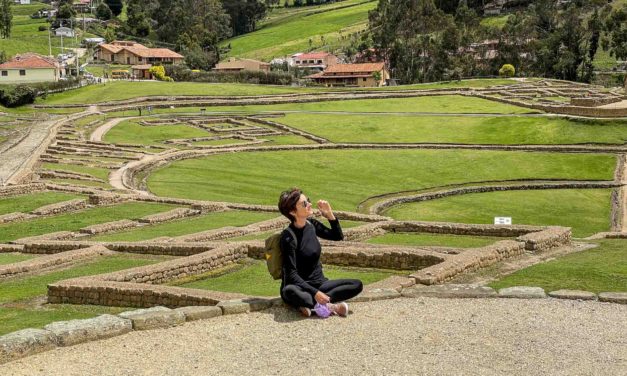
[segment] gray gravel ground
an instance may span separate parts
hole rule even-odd
[[[0,375],[295,375],[528,375],[627,375],[627,306],[607,303],[570,301],[550,299],[534,300],[499,299],[445,299],[419,298],[352,304],[353,313],[349,318],[302,319],[295,312],[280,308],[243,315],[236,315],[189,323],[176,328],[130,333],[120,337],[54,350],[0,366]]]

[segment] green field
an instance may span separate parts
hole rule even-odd
[[[31,254],[13,253],[0,253],[0,265],[3,265],[15,263],[31,259],[36,256]]]
[[[327,139],[333,142],[376,143],[451,143],[474,144],[561,144],[594,143],[623,144],[627,139],[627,120],[599,121],[580,121],[543,117],[512,117],[411,116],[376,115],[316,114],[286,114],[285,118],[274,119],[276,121]]]
[[[623,292],[627,291],[627,248],[624,240],[603,240],[598,242],[599,247],[571,254],[523,269],[490,284],[490,286],[497,289],[514,286],[538,286],[544,288],[546,292],[562,289],[568,289],[590,291],[596,293],[610,291]]]
[[[520,114],[537,112],[529,109],[473,97],[467,97],[456,95],[445,95],[443,96],[429,96],[406,98],[347,100],[315,102],[311,103],[299,103],[268,105],[210,107],[208,110],[213,112],[226,111],[249,112],[269,111],[273,112],[278,111],[329,112],[349,112],[366,113],[387,112],[410,113],[442,113],[459,114],[463,113],[482,114]]]
[[[147,145],[162,144],[164,140],[175,139],[183,139],[199,137],[207,137],[212,135],[207,131],[203,130],[183,124],[171,125],[166,125],[144,126],[138,124],[137,121],[124,121],[114,127],[104,135],[104,141],[111,143],[126,143]]]
[[[412,246],[440,246],[449,247],[470,248],[487,246],[501,240],[506,240],[507,238],[498,237],[476,236],[465,236],[445,234],[417,233],[386,233],[386,234],[369,239],[367,243],[378,244]]]
[[[44,217],[26,221],[6,224],[0,224],[0,242],[9,242],[20,238],[38,235],[60,231],[75,231],[83,227],[116,220],[140,218],[146,215],[167,211],[172,209],[176,206],[171,205],[136,202],[129,202],[113,206],[92,208],[76,212],[49,217]]]
[[[300,186],[314,199],[326,198],[334,204],[337,209],[354,210],[359,202],[373,195],[475,181],[515,179],[523,178],[528,179],[556,178],[561,179],[591,179],[612,180],[616,158],[612,155],[598,155],[446,150],[318,150],[310,151],[243,152],[174,162],[167,167],[156,170],[148,179],[148,186],[153,193],[163,196],[222,201],[275,205],[279,193],[291,186]]]
[[[194,278],[194,281],[186,283],[177,282],[176,285],[183,287],[228,292],[233,292],[256,296],[278,296],[281,280],[273,280],[268,271],[265,262],[255,261],[250,264],[226,274],[215,276],[216,272],[204,279],[200,279]],[[370,269],[364,269],[324,266],[324,272],[325,276],[330,279],[351,278],[360,279],[366,285],[386,278],[399,273],[394,271]]]
[[[44,296],[47,292],[47,285],[59,281],[82,276],[102,274],[124,269],[153,264],[170,258],[163,256],[153,256],[117,255],[104,257],[96,261],[73,267],[69,269],[47,273],[35,276],[21,278],[10,281],[0,282],[0,328],[0,335],[26,328],[33,327],[38,328],[54,321],[89,318],[106,313],[118,313],[129,308],[121,308],[94,306],[72,305],[34,305],[32,300]]]
[[[0,215],[15,212],[22,212],[27,213],[42,206],[59,202],[84,197],[79,195],[66,193],[54,192],[41,192],[39,193],[32,193],[27,195],[23,195],[3,198],[0,198]]]
[[[269,213],[245,211],[228,211],[211,213],[188,219],[146,226],[126,231],[109,234],[105,234],[93,237],[89,240],[100,241],[142,241],[164,236],[174,237],[228,226],[241,226],[278,217],[276,213]]]
[[[102,168],[79,165],[68,164],[58,163],[42,163],[42,166],[44,169],[53,170],[64,172],[72,172],[77,173],[88,174],[108,182],[108,177],[110,170]]]
[[[564,189],[557,190],[509,191],[501,192],[479,193],[456,196],[424,202],[404,204],[389,210],[386,214],[396,219],[491,224],[496,216],[512,217],[513,224],[546,225],[558,225],[572,227],[574,237],[586,237],[598,232],[609,231],[610,209],[610,189],[590,189],[584,190]]]
[[[341,45],[341,36],[365,29],[367,25],[368,11],[376,7],[377,1],[351,0],[342,3],[363,4],[341,9],[304,16],[300,14],[293,16],[276,17],[273,21],[267,22],[254,32],[223,41],[222,46],[231,46],[228,56],[246,57],[268,61],[275,57],[287,56],[299,52],[303,52],[313,49],[322,49],[326,50]]]
[[[46,100],[37,100],[42,104],[86,104],[97,103],[115,100],[121,100],[145,96],[202,95],[211,96],[234,95],[248,95],[279,94],[311,91],[316,89],[303,89],[287,87],[229,83],[229,84],[196,83],[184,82],[143,82],[116,81],[101,85],[92,85],[69,91],[49,95]]]

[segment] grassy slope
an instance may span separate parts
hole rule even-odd
[[[3,214],[15,212],[29,212],[39,207],[46,205],[68,200],[79,198],[81,197],[80,195],[55,192],[42,192],[40,193],[36,193],[5,198],[0,198],[0,215]]]
[[[229,211],[225,212],[210,213],[202,216],[189,219],[147,226],[127,231],[101,235],[92,238],[89,240],[102,241],[141,241],[163,236],[178,236],[228,226],[241,226],[277,217],[276,213],[268,213],[244,211]]]
[[[18,239],[23,237],[32,236],[60,231],[74,231],[87,226],[117,220],[138,218],[147,215],[169,210],[175,207],[171,205],[134,202],[130,202],[113,206],[93,208],[77,212],[50,217],[45,217],[27,221],[5,224],[0,224],[0,242],[6,242]]]
[[[267,270],[265,263],[257,261],[254,264],[224,275],[212,278],[201,279],[193,282],[186,283],[181,285],[182,287],[202,289],[217,291],[236,292],[258,296],[279,296],[280,280],[273,280]],[[389,271],[331,267],[324,267],[324,275],[329,279],[350,278],[360,279],[365,284],[373,283],[395,274]]]
[[[607,291],[627,292],[627,250],[624,240],[601,240],[597,248],[567,255],[551,261],[529,267],[507,276],[489,285],[495,288],[500,288],[523,285],[530,286],[540,286],[548,292],[560,289],[569,289],[591,291],[597,293]]]
[[[444,221],[470,223],[493,223],[494,216],[510,216],[515,224],[548,225],[557,225],[573,227],[573,236],[578,237],[590,236],[594,233],[609,230],[610,206],[610,189],[580,190],[566,190],[511,191],[471,194],[418,203],[405,204],[391,209],[386,214],[398,219],[407,219],[433,221]]]
[[[15,263],[31,259],[36,256],[30,254],[12,253],[0,253],[0,265],[3,265]]]
[[[149,177],[148,184],[151,190],[158,195],[235,202],[275,204],[278,193],[290,186],[300,186],[315,199],[326,198],[336,205],[338,209],[354,210],[358,202],[373,195],[405,190],[412,190],[452,183],[500,179],[541,178],[612,179],[616,157],[609,155],[591,155],[443,150],[319,150],[315,151],[284,151],[269,153],[256,152],[219,155],[199,159],[174,162],[168,167],[158,170]]]
[[[553,118],[509,117],[435,117],[423,116],[419,117],[384,115],[379,115],[295,114],[288,114],[283,118],[275,121],[309,132],[336,142],[421,142],[454,143],[511,144],[563,144],[593,142],[601,143],[622,144],[627,140],[627,120],[601,121],[575,121]]]
[[[376,7],[376,1],[364,2],[364,0],[348,0],[341,5],[364,3],[352,7],[314,14],[310,13],[303,15],[302,9],[294,9],[299,12],[291,16],[277,17],[272,21],[263,24],[261,28],[251,33],[236,37],[223,42],[223,45],[231,44],[231,50],[227,56],[247,57],[269,61],[273,58],[285,56],[314,49],[326,49],[341,44],[342,34],[346,35],[350,33],[362,30],[367,26],[368,11]],[[331,9],[339,5],[333,5],[326,9]],[[320,37],[324,36],[324,42]],[[308,43],[311,38],[312,44]]]

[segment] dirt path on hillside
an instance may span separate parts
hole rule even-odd
[[[295,312],[281,307],[249,314],[224,316],[208,320],[187,323],[176,328],[133,332],[119,337],[62,348],[19,360],[0,366],[0,375],[84,375],[86,371],[94,375],[397,375],[427,374],[432,375],[530,375],[537,374],[560,375],[623,375],[627,365],[627,305],[547,299],[400,299],[352,304],[353,315],[346,319],[335,317],[324,320],[315,318],[303,319]]]

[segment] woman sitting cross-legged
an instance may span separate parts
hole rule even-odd
[[[299,309],[304,316],[311,316],[312,310],[321,316],[336,314],[345,318],[348,314],[348,305],[345,301],[358,295],[363,289],[362,281],[355,279],[349,279],[329,280],[324,276],[320,260],[321,252],[321,246],[318,237],[329,240],[339,241],[344,239],[340,225],[327,201],[319,200],[317,206],[323,216],[329,221],[330,229],[320,222],[312,218],[313,212],[311,201],[298,189],[294,188],[281,193],[279,201],[279,209],[291,222],[288,229],[284,230],[281,236],[280,244],[283,260],[283,274],[280,293],[284,302]]]

